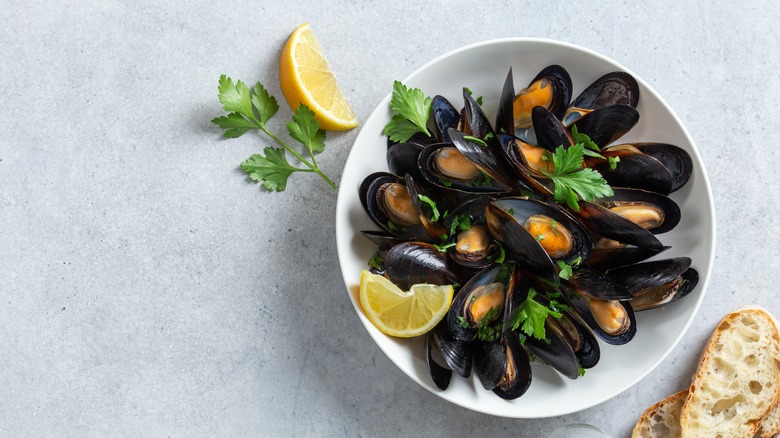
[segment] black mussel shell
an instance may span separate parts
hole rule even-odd
[[[653,234],[661,234],[670,231],[676,227],[681,219],[681,211],[679,205],[670,198],[658,193],[637,189],[613,188],[613,196],[599,198],[595,202],[604,207],[609,209],[625,207],[636,207],[643,211],[652,213],[652,221],[644,224],[642,228],[645,228]],[[660,214],[660,221],[659,223],[656,214]],[[632,219],[622,214],[628,219]],[[643,210],[646,208],[650,210]]]
[[[400,184],[405,186],[403,179],[389,173],[383,172],[377,172],[366,177],[361,184],[359,188],[359,194],[363,207],[375,224],[387,232],[396,236],[402,239],[410,239],[429,240],[430,236],[421,223],[407,226],[396,224],[393,222],[385,211],[381,200],[382,188],[386,184]]]
[[[572,93],[572,84],[570,76],[566,70],[560,65],[550,65],[539,72],[526,88],[520,91],[514,100],[522,99],[525,94],[539,81],[546,80],[547,84],[550,88],[550,103],[546,108],[555,115],[558,120],[562,118],[571,99]],[[519,114],[514,114],[515,118],[515,127],[521,129],[527,128],[531,125],[528,113],[522,114],[521,109],[527,108],[528,104],[524,104],[518,103],[518,110]],[[512,133],[512,131],[504,131],[508,133]]]
[[[441,390],[445,390],[448,388],[452,375],[452,370],[441,365],[434,359],[436,346],[433,334],[433,331],[426,333],[425,344],[426,364],[430,375],[436,387]]]
[[[535,194],[543,194],[549,196],[553,196],[554,190],[554,185],[551,179],[546,177],[530,167],[526,158],[523,154],[520,149],[526,147],[532,149],[537,147],[526,142],[519,138],[506,134],[499,134],[499,143],[508,160],[514,169],[516,175],[521,181],[521,185],[526,187]]]
[[[405,179],[407,188],[409,192],[413,204],[418,213],[421,222],[430,237],[434,241],[440,241],[446,237],[447,231],[440,223],[440,217],[436,217],[432,207],[422,201],[421,196],[432,199],[429,192],[423,187],[415,182],[415,180],[410,174],[406,174]],[[437,206],[437,210],[445,206]]]
[[[608,272],[608,276],[615,281],[624,286],[627,291],[635,298],[647,293],[651,293],[657,288],[672,283],[679,278],[690,267],[692,260],[688,257],[677,257],[675,258],[651,261],[622,267],[613,269]]]
[[[638,84],[634,78],[627,73],[621,72],[611,72],[599,78],[592,83],[572,102],[563,118],[564,123],[569,126],[583,115],[595,109],[615,104],[624,105],[637,106],[639,101],[640,93]]]
[[[600,173],[611,186],[641,189],[668,195],[672,189],[672,175],[660,161],[633,148],[625,145],[616,145],[602,150],[601,154],[608,158],[618,158],[619,161],[613,170],[608,161],[601,159],[586,159],[586,165]]]
[[[691,157],[686,151],[679,147],[674,145],[662,143],[647,143],[633,143],[633,145],[643,153],[656,159],[662,163],[670,173],[672,177],[672,185],[671,192],[676,191],[685,185],[691,176],[693,169],[693,163]]]
[[[666,245],[661,251],[657,251],[644,248],[630,246],[628,247],[602,248],[595,247],[590,256],[586,261],[586,265],[592,268],[602,270],[606,270],[641,262],[650,258],[672,247]]]
[[[636,311],[646,310],[664,306],[670,303],[678,300],[690,294],[699,282],[699,272],[692,268],[688,268],[681,276],[679,280],[674,282],[667,288],[657,288],[656,291],[642,295],[632,300],[631,303]]]
[[[491,204],[487,206],[486,215],[487,222],[491,235],[503,245],[506,251],[506,256],[534,274],[550,285],[557,286],[559,279],[557,271],[551,258],[539,244],[511,214],[500,207]]]
[[[500,97],[498,109],[496,117],[495,129],[500,132],[510,133],[514,133],[514,124],[513,107],[514,91],[512,69],[511,66],[505,80]]]
[[[445,97],[438,95],[432,99],[432,110],[436,132],[436,136],[439,142],[449,142],[451,141],[447,132],[449,128],[457,128],[460,120],[460,113]]]
[[[483,139],[490,134],[494,134],[494,130],[479,104],[474,99],[465,87],[463,91],[465,119],[460,120],[465,123],[462,127],[461,131],[467,135]]]
[[[472,354],[471,349],[468,343],[463,341],[456,340],[449,331],[446,320],[439,323],[431,332],[433,337],[434,345],[438,348],[443,359],[447,366],[459,375],[465,378],[469,377],[471,373],[472,363]]]
[[[512,189],[491,178],[490,185],[480,185],[479,180],[470,180],[466,181],[454,179],[452,177],[442,173],[437,168],[435,162],[436,155],[442,148],[455,147],[453,143],[441,143],[426,147],[420,154],[418,158],[418,165],[423,176],[429,183],[443,189],[452,190],[464,193],[504,193],[508,192]],[[463,154],[467,160],[471,162],[479,169],[484,172],[484,170],[478,163],[474,163],[471,159],[477,152],[473,150],[469,155]],[[460,148],[457,148],[459,152],[463,153]],[[459,132],[451,130],[450,133]],[[468,141],[463,142],[471,144]]]
[[[492,391],[504,400],[513,400],[523,395],[530,386],[532,379],[530,360],[529,356],[527,352],[520,343],[516,334],[511,332],[501,337],[501,343],[504,349],[505,363],[505,370],[502,377]]]
[[[529,219],[535,216],[543,216],[555,220],[555,227],[551,229],[550,235],[537,238],[526,231],[526,233],[537,246],[542,246],[548,238],[553,239],[562,232],[567,233],[571,238],[572,247],[569,252],[561,256],[547,256],[554,260],[562,260],[567,263],[571,263],[578,258],[585,261],[590,255],[593,244],[587,231],[574,219],[558,207],[538,200],[509,197],[498,199],[491,204],[510,213],[514,220],[525,230],[524,225]],[[521,248],[513,248],[514,252],[521,252]]]
[[[443,223],[445,229],[452,233],[448,243],[458,243],[463,231],[459,231],[458,226],[463,226],[463,222],[467,217],[467,222],[471,227],[480,226],[484,227],[485,219],[484,217],[486,205],[494,199],[484,195],[481,196],[473,195],[466,198],[452,210],[448,214]],[[476,254],[472,252],[467,253],[463,253],[457,245],[448,251],[448,256],[456,263],[467,268],[474,269],[482,269],[490,265],[498,255],[499,251],[499,247],[492,241],[492,237],[488,234],[488,241],[484,251],[480,251]],[[457,220],[458,224],[453,223]]]
[[[572,290],[562,286],[558,290],[572,309],[599,338],[612,345],[622,345],[630,341],[635,336],[637,329],[636,320],[632,306],[626,301],[602,301],[605,303],[612,303],[613,305],[622,307],[628,320],[627,327],[612,334],[604,330],[599,324],[593,314],[589,303],[591,299],[580,295]]]
[[[464,284],[454,297],[447,314],[446,318],[449,331],[454,339],[468,342],[474,340],[476,333],[476,328],[468,324],[469,321],[466,315],[466,307],[469,303],[469,298],[477,289],[491,284],[500,282],[499,277],[501,270],[501,266],[490,266],[480,271]],[[467,323],[463,324],[465,320]]]
[[[487,147],[467,139],[464,133],[451,129],[449,133],[454,145],[464,156],[481,170],[493,179],[493,185],[501,189],[505,192],[517,187],[519,183],[497,140],[486,143]]]
[[[487,390],[492,390],[497,386],[504,374],[506,365],[506,353],[502,344],[497,341],[495,342],[483,342],[477,343],[474,347],[474,371],[483,387]]]
[[[600,348],[595,337],[584,321],[573,311],[561,311],[561,317],[555,321],[559,326],[573,350],[582,368],[587,369],[594,367],[600,359]]]
[[[406,174],[410,174],[416,179],[422,181],[423,179],[418,166],[418,156],[425,146],[421,144],[413,142],[406,142],[402,143],[398,143],[390,147],[387,152],[387,161],[389,170],[397,176],[402,177]]]
[[[627,105],[612,105],[597,109],[580,118],[575,123],[578,133],[588,135],[592,141],[601,148],[609,145],[624,135],[634,127],[639,120],[639,113],[634,107]]]
[[[393,247],[388,251],[385,260],[385,268],[387,277],[396,285],[403,290],[409,290],[412,285],[423,283],[441,285],[459,284],[462,280],[460,273],[449,262],[446,255],[431,245],[421,242],[404,242]]]
[[[382,231],[365,230],[360,233],[369,240],[376,244],[380,250],[387,250],[398,244],[408,241],[408,239],[396,236],[392,234]]]
[[[616,300],[623,301],[632,299],[633,297],[621,283],[597,270],[591,269],[583,266],[575,269],[571,276],[568,280],[563,280],[565,285],[579,294],[586,297],[604,300]]]
[[[547,109],[543,107],[537,106],[532,111],[532,116],[537,145],[552,152],[559,146],[566,148],[574,144],[570,133],[555,115]]]
[[[582,223],[591,231],[607,238],[615,240],[619,242],[653,250],[659,251],[664,248],[663,244],[649,231],[643,228],[620,215],[609,210],[601,205],[585,201],[579,201],[579,211],[575,213]]]
[[[545,329],[547,340],[543,341],[529,336],[526,341],[526,347],[539,358],[563,375],[571,379],[576,379],[579,375],[579,362],[575,353],[565,333],[555,318],[548,317],[545,321]]]

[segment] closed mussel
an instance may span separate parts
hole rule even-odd
[[[669,170],[658,159],[643,153],[632,144],[621,144],[601,149],[600,154],[609,159],[620,159],[616,166],[612,166],[609,161],[593,158],[586,160],[586,165],[599,172],[610,185],[617,187],[636,188],[668,195],[672,191],[673,183],[673,177]]]
[[[597,79],[577,96],[566,111],[563,121],[566,126],[570,126],[580,118],[596,109],[612,105],[628,105],[634,107],[638,105],[640,92],[638,84],[632,76],[624,72],[611,72]]]
[[[693,168],[693,163],[691,157],[686,151],[679,147],[674,145],[663,143],[640,142],[631,144],[644,154],[655,158],[665,166],[672,176],[672,185],[671,192],[676,191],[684,186],[690,178]]]
[[[451,265],[446,256],[432,245],[421,242],[406,242],[393,246],[387,253],[384,264],[386,275],[391,281],[403,290],[408,290],[412,285],[423,283],[441,285],[459,284],[462,280],[462,275],[457,268]]]

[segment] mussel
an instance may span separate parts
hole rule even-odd
[[[422,283],[442,285],[461,283],[463,274],[457,268],[451,265],[445,254],[429,244],[421,242],[405,242],[394,246],[388,251],[385,257],[385,266],[386,276],[395,284],[403,290],[408,290],[412,285]]]
[[[514,111],[514,128],[522,129],[532,127],[531,111],[536,107],[542,107],[550,111],[556,118],[561,119],[572,96],[572,83],[569,73],[559,65],[551,65],[540,71],[527,87],[521,90],[514,99],[513,103]],[[511,134],[513,131],[505,131]]]
[[[593,82],[574,99],[562,119],[566,126],[570,126],[585,115],[590,113],[594,110],[611,105],[627,105],[635,108],[638,104],[640,93],[638,83],[630,74],[623,72],[612,72],[604,75]]]

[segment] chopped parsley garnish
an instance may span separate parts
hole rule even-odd
[[[581,377],[585,375],[585,370],[578,362],[578,376]]]
[[[469,184],[472,186],[483,187],[487,187],[492,186],[492,179],[489,175],[482,171],[480,171],[480,176],[477,177],[474,181]]]
[[[431,221],[436,222],[440,218],[439,212],[437,208],[436,202],[427,196],[418,193],[418,199],[422,202],[428,205],[432,211]]]
[[[589,168],[582,168],[584,152],[584,146],[579,143],[567,148],[561,146],[557,147],[552,157],[554,167],[552,173],[540,171],[554,181],[554,198],[556,202],[567,205],[575,211],[579,211],[578,196],[587,201],[591,201],[598,197],[614,195],[612,189],[603,178],[599,172]]]
[[[379,252],[376,252],[368,262],[368,266],[379,271],[383,270],[384,259],[380,254]]]
[[[500,244],[498,244],[499,248],[499,253],[497,257],[493,261],[498,264],[503,264],[505,260],[506,256],[505,250],[503,246]]]
[[[395,113],[391,120],[385,127],[383,133],[389,137],[391,141],[398,142],[404,142],[409,140],[415,133],[422,133],[430,137],[430,134],[426,127],[432,108],[432,99],[428,97],[418,88],[411,89],[407,87],[399,81],[394,81],[393,90],[390,106]]]
[[[617,162],[618,164],[620,161],[620,157],[618,156],[608,157],[609,166],[611,170],[615,170],[617,166]]]
[[[462,316],[458,316],[457,319],[460,326],[465,329],[465,328],[469,328],[470,326],[469,322]]]
[[[456,233],[469,230],[472,226],[471,217],[467,212],[463,212],[454,217],[450,226],[449,232],[449,236],[454,236]]]
[[[492,320],[497,317],[501,310],[501,306],[496,306],[487,311],[481,320],[477,329],[476,338],[482,341],[492,342],[499,337],[501,330],[501,323],[499,322],[493,323]]]
[[[455,246],[456,244],[454,241],[453,243],[438,245],[440,244],[433,244],[434,247],[439,251],[443,253],[446,253],[448,248]]]
[[[483,148],[488,148],[488,146],[486,142],[479,138],[467,135],[463,135],[463,139],[475,144]]]
[[[536,241],[541,241],[545,239],[546,237],[546,235],[544,234],[540,234],[535,237]]]
[[[573,274],[572,267],[577,266],[581,263],[582,259],[581,257],[578,257],[569,264],[562,260],[557,260],[556,263],[560,269],[559,273],[559,277],[565,280],[569,280]]]
[[[449,188],[450,187],[452,186],[453,182],[453,181],[442,178],[439,178],[439,182],[444,186]]]
[[[396,224],[392,221],[388,221],[387,226],[388,229],[393,232],[406,232],[406,227]]]
[[[527,298],[521,305],[513,320],[512,326],[512,330],[520,329],[525,335],[541,340],[546,340],[545,322],[548,315],[560,319],[563,314],[550,308],[539,302],[534,299],[539,293],[532,287],[529,290]]]

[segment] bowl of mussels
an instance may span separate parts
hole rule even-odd
[[[552,40],[513,38],[478,43],[444,54],[395,84],[361,128],[344,168],[337,206],[337,246],[344,281],[357,314],[377,345],[411,379],[448,401],[476,411],[511,418],[538,418],[562,415],[586,409],[620,394],[652,371],[682,339],[703,300],[714,257],[715,223],[712,195],[704,166],[694,143],[676,114],[648,84],[617,62],[585,48]],[[411,339],[392,338],[374,327],[361,308],[358,294],[361,271],[370,269],[406,291],[414,284],[453,285],[454,295],[446,314],[433,330]]]

